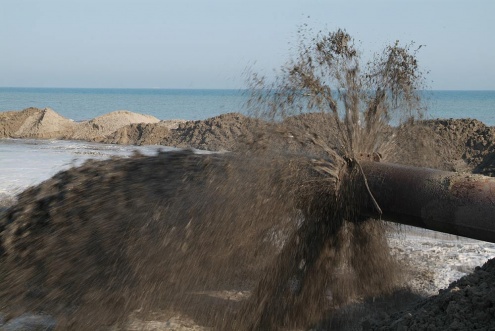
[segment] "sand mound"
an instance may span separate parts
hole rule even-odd
[[[427,121],[426,125],[432,128],[434,132],[446,140],[452,143],[452,151],[454,154],[454,158],[462,159],[472,168],[476,167],[489,152],[493,151],[493,147],[495,143],[495,127],[490,127],[479,121],[474,119],[437,119],[435,120]]]
[[[467,166],[461,157],[460,153],[456,152],[459,148],[456,143],[443,137],[434,130],[434,127],[427,122],[421,123],[408,123],[396,129],[395,144],[390,152],[386,154],[387,160],[394,163],[402,164],[421,167],[427,167],[451,171],[456,170],[466,170]]]
[[[180,124],[175,130],[171,130],[171,134],[161,141],[163,145],[184,148],[190,147],[200,149],[216,151],[223,150],[232,150],[236,149],[238,143],[252,141],[256,133],[256,128],[260,128],[264,123],[256,119],[250,118],[238,113],[228,113],[204,120],[196,121],[190,121]]]
[[[156,123],[140,123],[127,125],[107,136],[96,140],[100,142],[116,144],[135,145],[164,145],[163,141],[169,137],[171,133],[171,130],[175,129],[181,124],[187,122],[184,120],[166,120]]]
[[[321,113],[302,114],[290,117],[281,122],[271,123],[262,119],[254,118],[237,113],[228,113],[204,120],[192,121],[162,121],[158,123],[131,125],[122,128],[99,141],[106,143],[117,143],[138,145],[157,144],[181,148],[193,148],[214,151],[222,151],[227,150],[231,151],[244,149],[248,146],[252,148],[263,149],[269,145],[271,149],[276,145],[281,150],[287,152],[309,154],[321,154],[321,148],[315,147],[313,143],[304,144],[304,150],[302,150],[301,140],[308,140],[304,137],[297,137],[303,139],[294,139],[295,134],[308,131],[324,140],[338,133],[331,116]]]
[[[484,171],[483,168],[490,168],[489,155],[494,152],[495,134],[495,128],[487,126],[478,120],[468,119],[436,119],[412,123],[408,123],[396,129],[395,139],[396,143],[392,150],[387,155],[387,160],[395,163],[434,168],[451,171],[483,173],[489,174],[488,170]]]
[[[255,119],[236,113],[230,113],[204,120],[183,122],[176,127],[170,127],[166,120],[158,123],[131,125],[122,128],[98,141],[108,143],[143,145],[154,144],[183,148],[194,148],[214,151],[242,149],[247,146],[261,148],[267,145],[277,145],[280,149],[291,152],[317,155],[321,154],[322,148],[312,143],[304,144],[304,151],[300,142],[306,140],[311,136],[325,142],[332,141],[332,137],[338,134],[335,124],[327,115],[319,113],[304,114],[290,117],[279,123],[270,123],[260,119]],[[483,173],[483,162],[489,169],[489,154],[495,152],[495,128],[487,126],[480,121],[469,119],[437,119],[413,123],[408,123],[397,128],[390,128],[391,132],[395,131],[392,142],[384,154],[390,162],[454,171],[469,172],[476,168],[476,173]]]
[[[136,123],[156,123],[160,121],[153,116],[140,114],[127,111],[115,111],[78,124],[76,132],[72,135],[70,139],[85,140],[93,140],[99,137],[110,135],[112,133],[125,126]]]
[[[88,121],[80,122],[75,122],[60,115],[49,108],[43,109],[29,108],[19,112],[8,112],[0,113],[0,138],[27,138],[50,139],[68,139],[93,141],[98,137],[109,135],[124,126],[134,123],[155,123],[160,121],[152,116],[139,114],[126,111],[116,111],[96,118]]]
[[[48,138],[63,139],[73,134],[77,124],[72,121],[61,116],[49,108],[41,110],[36,108],[29,108],[19,112],[6,112],[0,114],[1,121],[0,128],[1,138],[35,138],[46,139]]]
[[[399,330],[495,330],[495,259],[491,259],[481,267],[477,267],[474,272],[450,284],[448,288],[440,291],[439,295],[429,298],[418,303],[411,310],[398,313],[383,321],[371,325],[368,330],[386,331]]]
[[[491,150],[493,151],[489,153],[483,158],[483,159],[481,163],[478,165],[476,167],[473,171],[475,173],[493,177],[495,177],[495,146],[492,146]]]

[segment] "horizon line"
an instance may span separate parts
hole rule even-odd
[[[0,89],[77,89],[110,90],[213,90],[229,90],[233,91],[238,90],[250,90],[250,88],[200,88],[178,87],[63,87],[51,86],[47,87],[33,86],[0,86]],[[480,92],[487,91],[485,92],[495,91],[495,89],[448,89],[443,88],[439,89],[423,89],[418,91],[471,91],[475,92],[476,91]]]
[[[64,87],[51,86],[45,87],[47,86],[0,86],[0,88],[7,88],[30,89],[115,89],[119,89],[126,90],[124,89],[143,90],[245,90],[249,88],[201,88],[179,87],[68,87],[64,86]]]
[[[0,89],[57,89],[64,90],[62,89],[85,90],[176,90],[205,91],[246,91],[251,89],[247,87],[243,88],[225,88],[217,87],[213,88],[209,87],[208,88],[200,87],[135,87],[74,87],[62,86],[64,87],[56,86],[0,86]],[[495,89],[446,89],[423,89],[417,91],[422,91],[455,92],[491,92],[495,91]]]

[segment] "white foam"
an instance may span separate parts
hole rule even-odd
[[[418,271],[424,271],[431,274],[431,280],[412,279],[413,286],[431,295],[438,293],[438,290],[445,288],[452,282],[474,271],[475,267],[481,266],[490,259],[495,257],[495,244],[452,235],[442,234],[437,232],[409,227],[407,227],[399,233],[394,233],[389,236],[389,244],[400,256],[405,256],[413,263],[412,267]]]
[[[160,150],[170,150],[174,149],[162,146],[130,146],[102,144],[74,141],[18,139],[0,139],[0,193],[7,195],[14,195],[28,187],[39,183],[49,178],[58,172],[80,164],[89,159],[104,159],[114,156],[127,157],[137,150],[141,153],[147,155],[151,155],[155,154]]]

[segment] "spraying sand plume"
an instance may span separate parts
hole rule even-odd
[[[373,205],[378,217],[381,209],[369,192],[359,159],[386,157],[396,141],[389,125],[390,120],[408,118],[422,110],[416,93],[421,81],[414,53],[396,43],[388,48],[367,68],[361,68],[359,53],[355,48],[351,37],[343,29],[327,35],[319,35],[308,44],[302,43],[299,54],[283,68],[281,77],[268,87],[263,79],[254,76],[251,107],[271,125],[261,128],[244,147],[231,154],[201,156],[188,152],[160,154],[156,157],[136,156],[132,159],[85,163],[82,167],[60,173],[48,181],[21,194],[18,202],[3,215],[1,226],[5,268],[2,295],[12,311],[27,309],[45,311],[58,317],[58,328],[92,329],[96,326],[125,325],[129,314],[137,310],[145,316],[161,309],[184,312],[207,325],[226,330],[273,330],[314,325],[336,309],[361,298],[389,293],[396,288],[400,275],[389,252],[383,223],[362,217],[360,212],[364,205]],[[197,293],[234,288],[253,291],[248,301],[214,306],[198,299]],[[308,112],[317,113],[318,125],[308,125],[303,121]]]

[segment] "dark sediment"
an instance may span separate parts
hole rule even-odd
[[[132,158],[86,163],[81,167],[62,172],[47,181],[20,194],[17,203],[3,215],[0,228],[3,253],[3,269],[2,300],[5,308],[17,315],[26,310],[47,312],[56,316],[60,322],[60,328],[69,327],[80,329],[125,322],[131,312],[140,307],[143,314],[165,307],[191,311],[191,293],[219,289],[251,289],[268,263],[272,262],[284,240],[297,226],[302,207],[311,203],[315,190],[333,191],[328,181],[320,188],[321,175],[314,171],[306,158],[260,158],[225,155],[201,156],[186,152],[160,154],[155,157],[136,156]],[[204,303],[195,305],[194,317],[206,325],[214,323],[217,314],[227,314],[225,310],[213,311]]]
[[[301,326],[318,321],[324,314],[360,297],[390,292],[395,286],[394,262],[390,256],[380,223],[361,220],[352,224],[346,221],[353,209],[339,209],[335,204],[338,181],[316,169],[342,169],[340,165],[313,161],[306,157],[281,155],[275,152],[250,154],[198,155],[186,151],[105,161],[89,161],[80,167],[65,171],[19,195],[18,202],[7,210],[0,223],[4,273],[1,291],[4,309],[16,316],[26,311],[41,311],[57,317],[59,328],[91,329],[105,325],[125,324],[129,315],[138,308],[143,316],[160,309],[170,309],[188,314],[201,324],[229,329],[223,322],[236,323],[238,329],[277,328],[283,326]],[[252,290],[259,282],[257,294],[242,307],[235,303],[212,303],[198,298],[194,293],[216,290]],[[275,283],[285,289],[282,295],[276,293]],[[294,282],[301,288],[295,292],[291,290]],[[356,199],[354,189],[346,192]],[[358,245],[348,238],[359,238]],[[293,305],[279,306],[291,301]],[[328,299],[329,290],[334,298]]]
[[[487,262],[481,267],[477,267],[474,272],[450,284],[448,288],[440,291],[439,295],[419,301],[412,309],[396,313],[380,321],[368,322],[365,329],[385,331],[398,330],[495,330],[495,258]]]

